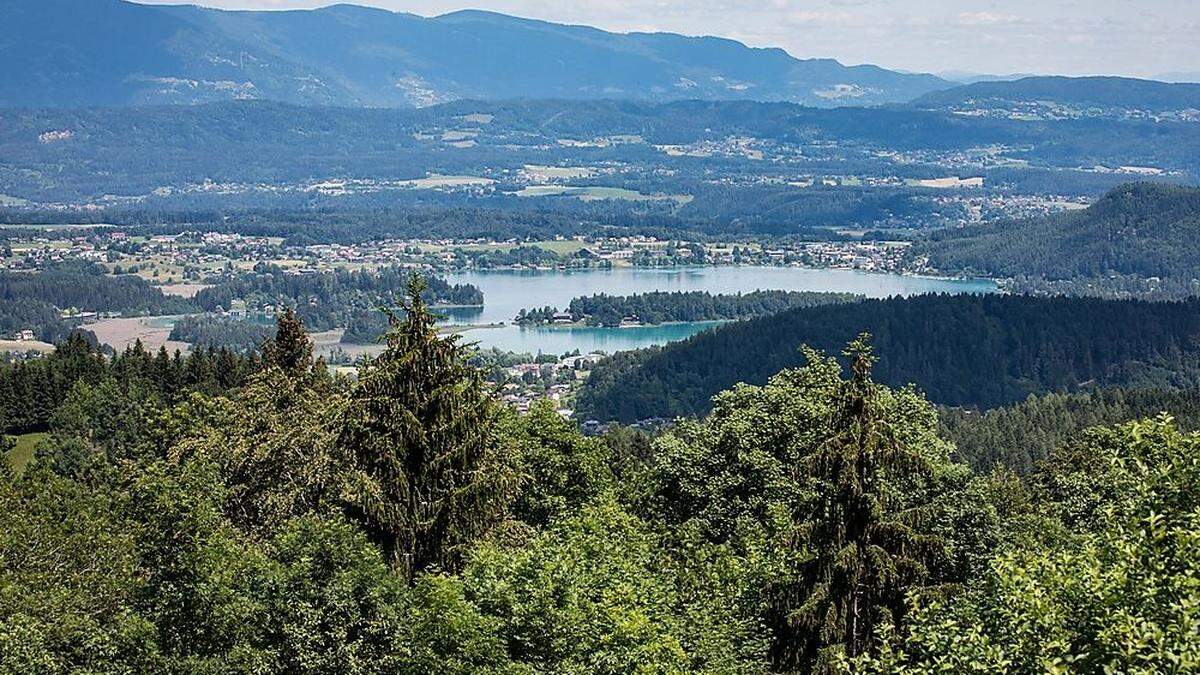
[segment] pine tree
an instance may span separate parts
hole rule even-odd
[[[932,462],[918,451],[905,445],[886,418],[880,399],[881,387],[870,379],[874,359],[866,333],[851,343],[843,354],[851,360],[852,377],[841,384],[830,423],[831,436],[801,462],[797,472],[811,481],[817,492],[816,503],[797,516],[799,524],[790,544],[797,551],[807,550],[811,557],[791,580],[774,586],[776,608],[784,620],[783,637],[777,644],[777,662],[789,671],[810,663],[820,671],[837,650],[853,656],[867,652],[881,627],[894,624],[905,607],[905,593],[927,582],[929,566],[942,547],[941,541],[920,531],[920,516],[927,511],[919,496],[934,470]]]
[[[391,315],[384,353],[361,369],[349,403],[339,444],[353,465],[347,487],[349,508],[383,549],[392,567],[410,580],[419,572],[433,567],[454,569],[462,548],[490,529],[500,519],[516,487],[513,454],[497,435],[496,405],[484,389],[479,373],[466,363],[470,350],[454,336],[441,338],[435,326],[435,319],[423,301],[424,281],[414,275],[408,287],[404,319]]]

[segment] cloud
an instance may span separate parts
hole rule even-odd
[[[1006,24],[1019,22],[1020,18],[1015,15],[990,12],[960,12],[957,16],[957,23],[962,26],[990,26],[1000,24]]]

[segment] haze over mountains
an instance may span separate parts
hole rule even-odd
[[[6,7],[6,36],[0,40],[6,67],[0,75],[0,104],[42,106],[190,103],[241,98],[267,99],[306,104],[400,107],[421,106],[463,98],[635,98],[664,100],[686,98],[784,100],[822,106],[898,102],[950,85],[936,76],[899,73],[872,66],[847,67],[829,59],[799,60],[778,49],[755,49],[727,39],[660,34],[615,34],[587,27],[561,25],[478,11],[462,11],[432,18],[349,5],[338,5],[314,11],[230,12],[187,6],[148,6],[113,0],[15,0]]]

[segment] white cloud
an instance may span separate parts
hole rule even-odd
[[[988,26],[1007,23],[1014,23],[1020,20],[1017,15],[991,12],[962,12],[957,15],[957,22],[963,26]]]

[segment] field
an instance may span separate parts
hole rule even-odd
[[[45,342],[35,341],[0,340],[0,353],[7,352],[22,352],[34,351],[42,353],[48,353],[54,351],[54,345]]]
[[[49,434],[43,433],[34,433],[13,437],[16,443],[7,455],[7,460],[14,473],[21,474],[33,458],[34,451],[38,443]]]
[[[691,201],[692,197],[688,195],[665,195],[659,194],[649,195],[623,188],[592,186],[533,185],[523,188],[515,194],[520,197],[570,196],[586,201],[609,199],[629,201],[674,201],[680,204],[685,204]]]
[[[170,353],[176,350],[187,351],[189,347],[188,343],[169,341],[168,337],[177,317],[139,317],[108,319],[82,326],[94,332],[101,344],[107,344],[120,351],[140,340],[147,351],[156,351],[164,345]]]
[[[536,180],[569,179],[587,177],[593,175],[594,171],[586,167],[568,167],[552,166],[532,165],[526,164],[524,168],[525,173]]]
[[[407,186],[419,189],[433,189],[447,187],[484,186],[492,184],[494,180],[477,176],[455,175],[443,175],[433,174],[425,178],[402,181]]]
[[[984,187],[984,178],[976,177],[972,178],[946,177],[946,178],[906,181],[911,185],[928,188],[943,189],[964,188],[962,187],[976,188]]]
[[[210,285],[194,283],[192,284],[183,283],[179,284],[167,284],[159,287],[164,295],[170,295],[188,298],[193,298],[201,290],[211,287]]]
[[[520,245],[540,248],[561,255],[570,255],[586,247],[584,242],[570,239],[565,240],[548,240],[532,242],[526,242]],[[454,247],[465,251],[509,251],[517,245],[501,242],[503,243],[472,244]],[[435,252],[445,250],[445,247],[429,246],[422,246],[424,250]]]

